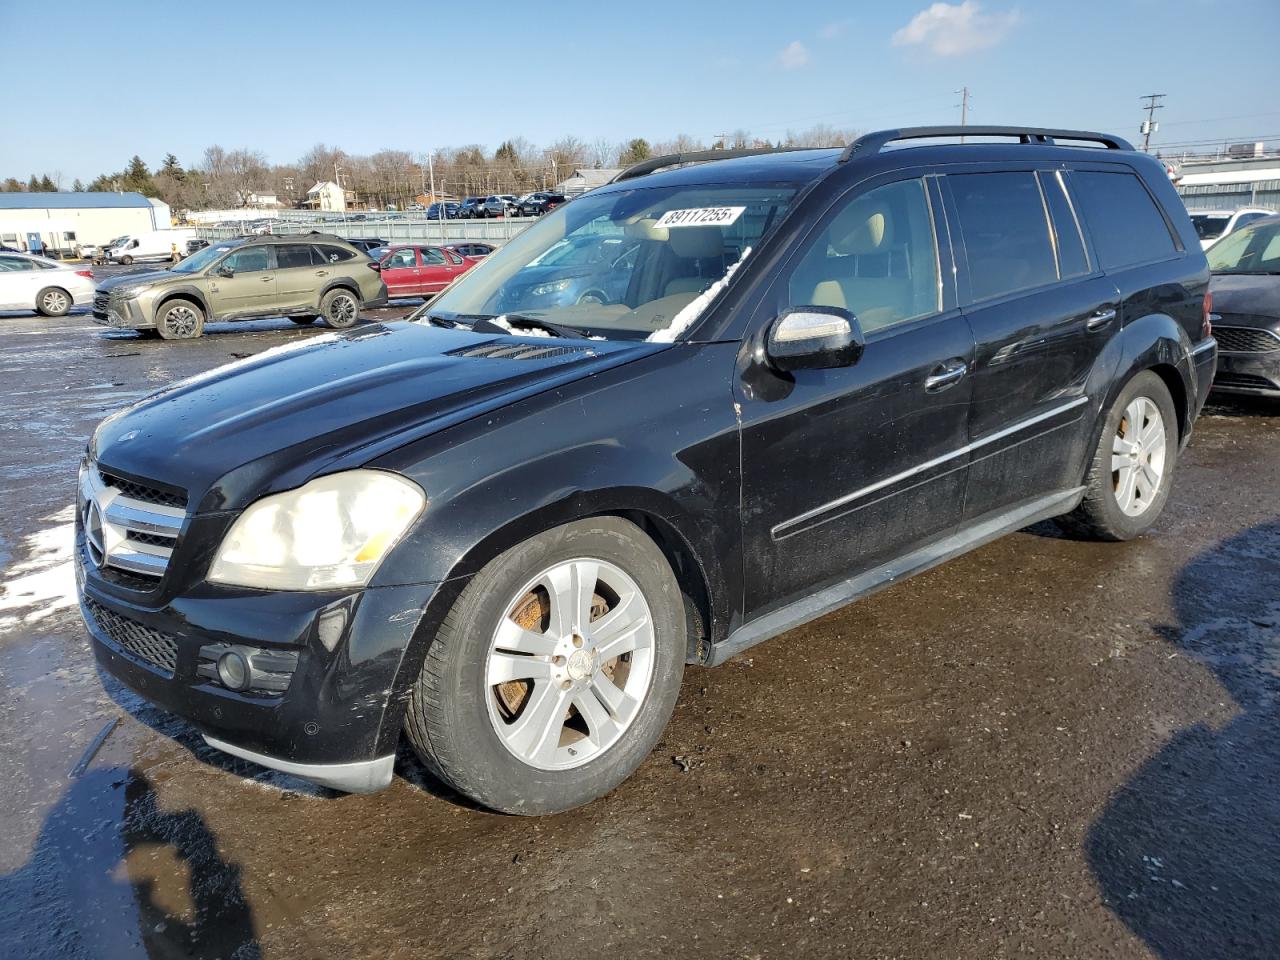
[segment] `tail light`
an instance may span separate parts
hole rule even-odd
[[[75,275],[89,279],[93,279],[92,271],[88,270],[79,270],[75,271]]]
[[[1207,337],[1212,335],[1212,323],[1213,315],[1212,311],[1213,299],[1212,292],[1207,292],[1203,298],[1202,315],[1202,337]]]

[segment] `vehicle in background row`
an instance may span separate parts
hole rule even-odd
[[[438,293],[460,276],[477,264],[478,260],[462,256],[450,248],[437,245],[392,245],[380,259],[381,275],[390,297],[422,296],[431,297]]]
[[[1280,216],[1272,215],[1231,233],[1207,251],[1209,266],[1213,273],[1211,286],[1214,316],[1214,332],[1219,344],[1219,362],[1213,386],[1219,391],[1280,398]]]
[[[626,297],[635,265],[634,260],[640,245],[638,241],[627,237],[608,237],[603,239],[589,235],[562,239],[512,277],[504,286],[503,298],[498,304],[498,310],[517,309],[523,311],[578,304],[618,304]]]
[[[210,241],[204,238],[197,237],[187,241],[186,250],[186,255],[189,256],[210,245]]]
[[[0,310],[30,310],[49,317],[64,316],[73,306],[91,304],[94,296],[94,281],[91,271],[38,256],[16,252],[0,252]]]
[[[362,307],[385,304],[386,290],[375,263],[357,249],[338,237],[314,234],[304,236],[267,236],[218,241],[168,270],[118,276],[100,283],[95,294],[93,315],[96,321],[115,327],[156,332],[165,339],[189,339],[201,336],[205,323],[285,315],[299,324],[321,319],[338,330],[355,325]]]
[[[479,259],[486,257],[497,249],[495,245],[489,243],[476,241],[445,242],[444,246],[465,257]]]
[[[535,192],[522,197],[517,204],[517,212],[519,216],[540,216],[546,213],[565,202],[565,198],[563,194],[551,192]]]
[[[180,257],[185,249],[188,241],[195,238],[195,230],[186,228],[162,229],[118,238],[106,251],[106,257],[109,261],[127,265],[137,262],[168,260],[173,259],[175,247]]]
[[[483,217],[492,218],[499,218],[514,215],[518,201],[513,195],[493,195],[486,198],[481,209]]]
[[[1207,249],[1223,237],[1260,218],[1274,215],[1275,211],[1259,208],[1242,208],[1237,210],[1203,211],[1194,211],[1189,214],[1203,248]]]
[[[364,238],[350,238],[345,241],[368,255],[374,249],[387,246],[388,241],[374,237],[368,237]]]
[[[549,214],[451,286],[411,322],[382,324],[250,358],[154,395],[111,417],[94,432],[80,474],[75,555],[82,611],[100,667],[151,702],[190,719],[214,748],[343,790],[372,791],[390,783],[403,734],[435,775],[472,800],[509,813],[544,814],[583,804],[619,785],[654,749],[675,706],[685,663],[719,664],[758,643],[1014,530],[1054,516],[1074,535],[1117,541],[1142,535],[1160,516],[1215,370],[1206,260],[1182,203],[1158,162],[1115,137],[1078,131],[967,126],[880,131],[842,149],[687,154],[649,160]],[[590,237],[598,244],[632,243],[620,302],[530,306],[511,285],[561,243]],[[129,536],[146,513],[149,551]]]
[[[459,206],[458,217],[462,219],[474,219],[483,217],[483,206],[486,201],[485,197],[466,197]]]
[[[461,206],[459,203],[450,201],[432,203],[425,211],[428,219],[455,219],[459,217]]]

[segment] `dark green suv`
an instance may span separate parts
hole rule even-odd
[[[299,324],[321,319],[334,328],[347,328],[356,324],[361,308],[385,304],[388,295],[376,262],[347,242],[334,236],[314,234],[303,236],[261,236],[216,242],[169,269],[114,277],[97,285],[92,316],[101,324],[144,331],[155,330],[164,339],[188,339],[200,337],[207,322],[286,316]]]

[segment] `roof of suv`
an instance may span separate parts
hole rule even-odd
[[[743,183],[787,183],[799,186],[818,179],[841,163],[874,163],[887,168],[904,162],[904,153],[909,154],[911,164],[999,161],[1037,157],[1096,159],[1114,154],[1135,155],[1132,146],[1121,138],[1093,132],[1020,127],[970,126],[966,127],[922,127],[880,131],[864,135],[846,147],[708,151],[654,158],[629,168],[592,194],[631,188],[630,180],[643,177],[646,186],[670,186],[704,184],[725,181]]]

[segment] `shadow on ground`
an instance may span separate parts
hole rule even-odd
[[[1087,857],[1108,907],[1162,960],[1273,958],[1280,954],[1280,596],[1280,520],[1249,529],[1196,558],[1181,571],[1173,587],[1177,623],[1160,628],[1173,653],[1191,658],[1213,670],[1240,712],[1220,730],[1200,725],[1181,731],[1125,783],[1091,829],[1086,842]]]
[[[251,909],[240,884],[240,866],[223,859],[203,818],[195,810],[162,811],[148,777],[123,768],[92,769],[73,781],[44,823],[28,863],[0,880],[0,927],[10,956],[57,956],[66,960],[132,958],[226,958],[230,960],[255,960],[261,956]],[[32,913],[41,917],[38,924],[29,922]]]

